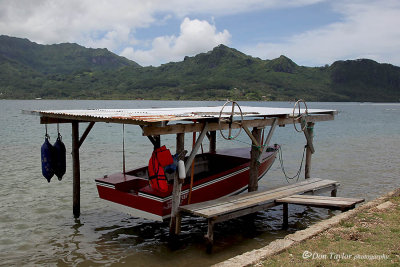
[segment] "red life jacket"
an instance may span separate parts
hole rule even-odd
[[[153,189],[163,192],[168,192],[168,185],[166,177],[164,170],[164,167],[173,163],[173,159],[169,149],[163,146],[154,150],[150,159],[148,169],[150,184]]]

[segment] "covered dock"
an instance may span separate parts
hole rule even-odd
[[[23,111],[26,113],[40,116],[40,124],[70,123],[72,127],[73,210],[73,214],[76,218],[80,216],[80,168],[79,149],[95,124],[99,122],[138,125],[142,130],[142,135],[147,137],[156,149],[161,146],[163,135],[172,134],[176,135],[176,154],[181,152],[185,149],[184,138],[185,133],[199,133],[188,158],[185,163],[185,172],[189,171],[191,164],[205,136],[210,140],[209,152],[214,154],[217,148],[216,136],[219,131],[223,138],[230,140],[236,138],[242,130],[248,136],[252,143],[250,157],[249,192],[258,190],[258,161],[266,151],[276,126],[294,125],[296,130],[303,133],[307,141],[305,172],[306,179],[311,177],[311,156],[315,150],[313,144],[313,127],[316,122],[333,120],[338,111],[319,109],[308,109],[304,101],[298,101],[293,108],[283,108],[240,106],[235,102],[227,102],[224,106],[204,107],[170,108],[135,109],[102,109],[80,110],[45,110]],[[179,225],[179,209],[181,201],[181,192],[182,180],[175,174],[173,188],[171,217],[170,226],[170,233],[177,233]],[[270,127],[266,139],[262,141],[262,132],[266,127]],[[280,196],[282,198],[304,192],[300,190],[293,193]],[[81,135],[80,128],[82,124],[87,126]],[[233,134],[235,128],[237,133]],[[299,106],[303,103],[303,107]]]

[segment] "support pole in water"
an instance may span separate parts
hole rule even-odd
[[[209,149],[209,153],[216,153],[216,131],[210,131],[210,135],[209,142],[210,140]]]
[[[313,133],[314,123],[312,122],[308,122],[307,124],[307,128],[304,130],[307,131],[306,137],[307,136],[308,136],[307,141],[306,155],[305,170],[305,179],[307,179],[311,177],[311,165],[312,153],[314,153],[313,142]]]
[[[79,149],[79,122],[75,121],[73,122],[72,123],[72,152],[73,174],[73,213],[75,218],[79,218],[80,214],[80,170]]]
[[[171,221],[170,219],[170,234],[174,235],[180,233],[181,218],[178,213],[178,209],[180,204],[181,195],[181,191],[183,180],[179,179],[179,177],[178,172],[177,172],[174,177],[173,191],[172,196]],[[177,154],[181,153],[184,149],[184,133],[178,133],[176,137],[176,152]]]
[[[261,149],[258,147],[253,143],[251,149],[250,169],[249,172],[249,182],[248,191],[250,192],[259,190],[258,189],[258,172],[259,166],[258,159],[261,153]],[[257,141],[259,145],[261,143],[261,139],[262,129],[260,129],[256,127],[254,127],[251,133],[256,141]]]

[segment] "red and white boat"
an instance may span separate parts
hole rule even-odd
[[[149,184],[148,166],[128,171],[124,174],[120,172],[96,180],[99,197],[122,211],[137,217],[161,221],[170,217],[172,202],[172,193],[173,185],[169,183],[167,192],[161,192],[152,188]],[[191,204],[210,200],[229,195],[237,194],[247,189],[249,180],[250,148],[236,148],[234,149],[220,150],[215,153],[205,153],[196,155],[195,159],[194,174],[194,179],[191,197]],[[266,174],[275,160],[279,146],[268,147],[260,161],[260,165],[258,169],[259,180]],[[190,176],[187,176],[182,187],[181,200],[180,205],[187,205],[190,183]]]

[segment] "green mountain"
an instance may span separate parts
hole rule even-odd
[[[380,64],[369,59],[338,61],[329,66],[321,67],[309,67],[299,66],[290,59],[284,56],[271,60],[263,60],[246,55],[236,50],[220,44],[211,51],[191,57],[185,57],[183,61],[164,64],[158,67],[141,67],[137,63],[116,55],[105,49],[90,49],[74,44],[41,45],[22,39],[4,36],[0,36],[0,98],[66,98],[89,99],[161,99],[204,100],[220,99],[251,100],[290,100],[303,98],[309,101],[366,101],[387,102],[400,101],[400,68],[389,64]]]

